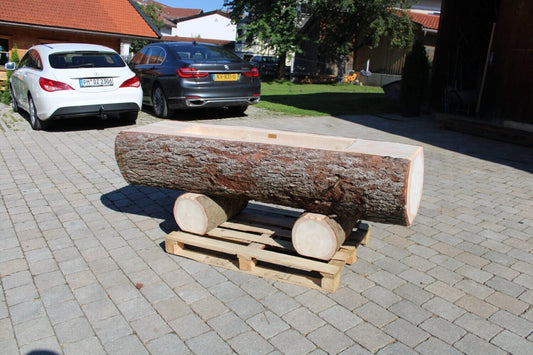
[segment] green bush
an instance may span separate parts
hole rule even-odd
[[[11,97],[10,92],[8,88],[9,84],[9,79],[13,71],[8,70],[6,73],[7,77],[6,90],[2,93],[0,98],[0,102],[4,104],[10,104],[11,100]],[[14,62],[18,65],[19,61],[20,61],[16,44],[15,44],[12,49],[10,57],[10,62]]]
[[[402,111],[405,116],[419,116],[421,107],[427,99],[429,86],[429,61],[423,44],[421,40],[416,40],[413,45],[411,52],[407,54],[405,64],[402,72],[401,91],[401,95]]]

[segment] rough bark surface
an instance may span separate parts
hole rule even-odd
[[[116,138],[115,147],[117,161],[124,178],[132,184],[174,189],[204,194],[211,196],[231,196],[303,209],[310,212],[328,215],[332,214],[385,223],[409,225],[418,209],[419,196],[414,212],[409,217],[406,208],[409,191],[408,177],[412,159],[393,157],[386,154],[379,155],[360,152],[322,149],[240,140],[235,140],[169,132],[168,128],[144,130],[140,128],[120,132]],[[422,184],[423,174],[423,159],[422,155],[422,171],[417,173],[417,184]],[[421,152],[422,148],[413,146],[413,158]]]

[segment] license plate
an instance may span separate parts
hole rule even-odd
[[[214,74],[214,80],[217,81],[237,81],[239,76],[239,74],[237,73],[227,73],[223,74]]]
[[[80,87],[96,87],[113,86],[113,78],[88,78],[84,79],[79,79]]]

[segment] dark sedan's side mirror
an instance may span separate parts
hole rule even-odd
[[[6,64],[5,62],[5,66],[4,64],[6,70],[15,70],[16,68],[16,63],[14,62],[7,62]]]

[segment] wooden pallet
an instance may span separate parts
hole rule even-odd
[[[165,248],[168,253],[181,256],[207,264],[266,278],[330,292],[335,292],[339,286],[341,269],[347,264],[351,264],[356,261],[358,245],[367,243],[370,231],[370,226],[361,222],[333,258],[328,262],[308,258],[297,255],[291,243],[291,228],[295,220],[292,216],[243,212],[229,221],[224,223],[219,227],[213,229],[203,236],[177,231],[169,233],[165,238]]]

